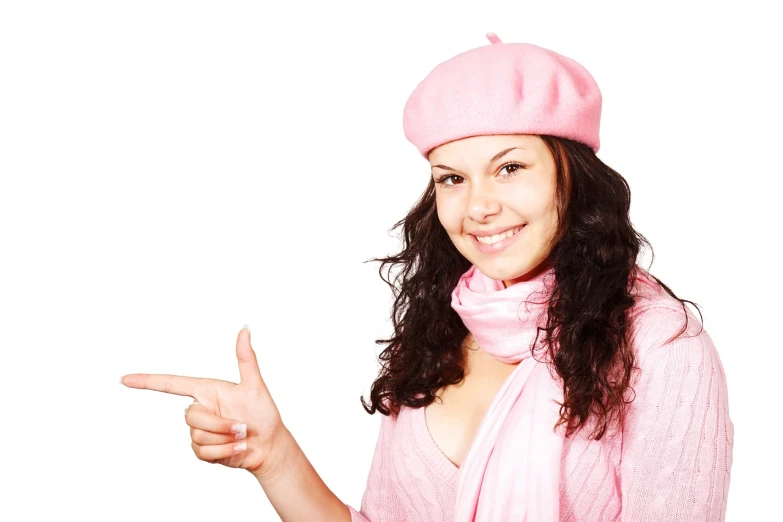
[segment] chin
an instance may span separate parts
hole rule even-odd
[[[484,259],[476,259],[473,263],[480,271],[488,277],[500,281],[505,281],[516,282],[532,277],[549,266],[548,260],[546,256],[540,257],[536,256],[532,261],[528,256],[523,256],[523,260],[517,257],[510,256],[510,258]]]
[[[521,278],[530,273],[533,267],[526,266],[508,267],[500,267],[485,263],[479,263],[475,265],[481,272],[492,279],[503,281],[509,281]]]

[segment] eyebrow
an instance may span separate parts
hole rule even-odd
[[[494,156],[490,159],[489,163],[492,163],[496,161],[512,150],[517,149],[523,149],[526,147],[519,146],[515,146],[517,147],[512,147],[501,151]],[[432,168],[439,168],[447,170],[458,170],[445,165],[439,164],[437,165],[433,165]]]

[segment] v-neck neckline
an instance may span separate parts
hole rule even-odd
[[[414,438],[416,444],[427,464],[447,482],[456,489],[458,484],[459,479],[460,467],[451,461],[440,449],[432,437],[426,424],[425,407],[411,408],[411,422]]]

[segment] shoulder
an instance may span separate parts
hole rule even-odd
[[[638,274],[632,292],[635,302],[629,312],[630,339],[633,346],[642,356],[651,350],[663,348],[678,340],[692,339],[691,343],[695,348],[710,339],[700,319],[687,304],[681,302],[666,292],[646,270],[637,266]]]
[[[641,271],[636,287],[638,297],[630,315],[630,340],[634,355],[636,371],[632,382],[638,406],[650,401],[658,402],[664,397],[675,400],[679,397],[695,397],[708,400],[716,393],[725,401],[726,392],[726,380],[724,370],[715,344],[699,318],[690,308],[671,296],[646,273]]]
[[[382,404],[391,412],[387,415],[378,410],[376,413],[380,418],[381,431],[385,431],[388,432],[394,430],[401,419],[407,418],[410,414],[410,408],[402,404],[399,405],[396,412],[389,402],[388,398],[382,401]]]
[[[670,383],[680,381],[683,385],[698,384],[699,379],[714,377],[725,386],[725,374],[715,345],[707,330],[693,310],[670,295],[645,271],[640,267],[634,293],[637,300],[630,313],[630,340],[636,360],[635,366],[639,369],[641,379]]]
[[[657,315],[666,315],[664,310],[679,311],[683,309],[682,303],[668,293],[664,289],[652,275],[643,268],[638,265],[636,265],[637,276],[631,289],[631,293],[635,302],[631,309],[631,315],[634,321],[643,321],[648,322],[656,319]]]

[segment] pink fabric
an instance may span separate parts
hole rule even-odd
[[[560,429],[556,433],[553,428],[559,417],[559,406],[556,401],[562,399],[560,384],[551,378],[549,369],[531,356],[530,348],[538,326],[543,326],[549,291],[546,287],[554,282],[553,268],[529,280],[504,287],[503,282],[487,277],[473,266],[460,279],[452,294],[452,306],[483,350],[505,362],[519,364],[497,394],[476,434],[462,467],[454,517],[455,521],[525,520],[534,521],[558,520],[559,494],[559,465],[564,435]]]
[[[388,522],[444,520],[485,522],[501,520],[550,521],[635,521],[724,520],[730,474],[734,429],[729,416],[725,375],[714,345],[705,329],[701,333],[698,318],[688,309],[688,328],[682,336],[665,344],[685,324],[681,304],[663,291],[640,266],[635,288],[637,301],[631,312],[632,342],[640,371],[633,383],[637,395],[629,410],[623,432],[611,432],[599,441],[589,440],[585,431],[565,439],[562,430],[552,431],[558,412],[551,399],[562,399],[562,390],[545,365],[529,355],[537,324],[542,324],[550,272],[506,288],[472,268],[464,274],[452,295],[452,305],[484,350],[505,361],[521,361],[496,396],[484,417],[461,468],[454,466],[439,450],[427,431],[423,409],[402,408],[398,417],[381,417],[381,428],[360,512],[348,505],[354,522]]]
[[[585,68],[574,60],[547,49],[527,43],[502,43],[494,34],[489,33],[490,44],[461,53],[436,66],[416,87],[407,101],[403,113],[403,126],[406,137],[426,159],[433,148],[447,142],[471,136],[499,134],[546,134],[564,137],[587,144],[597,153],[600,146],[599,134],[602,97],[596,81]]]

